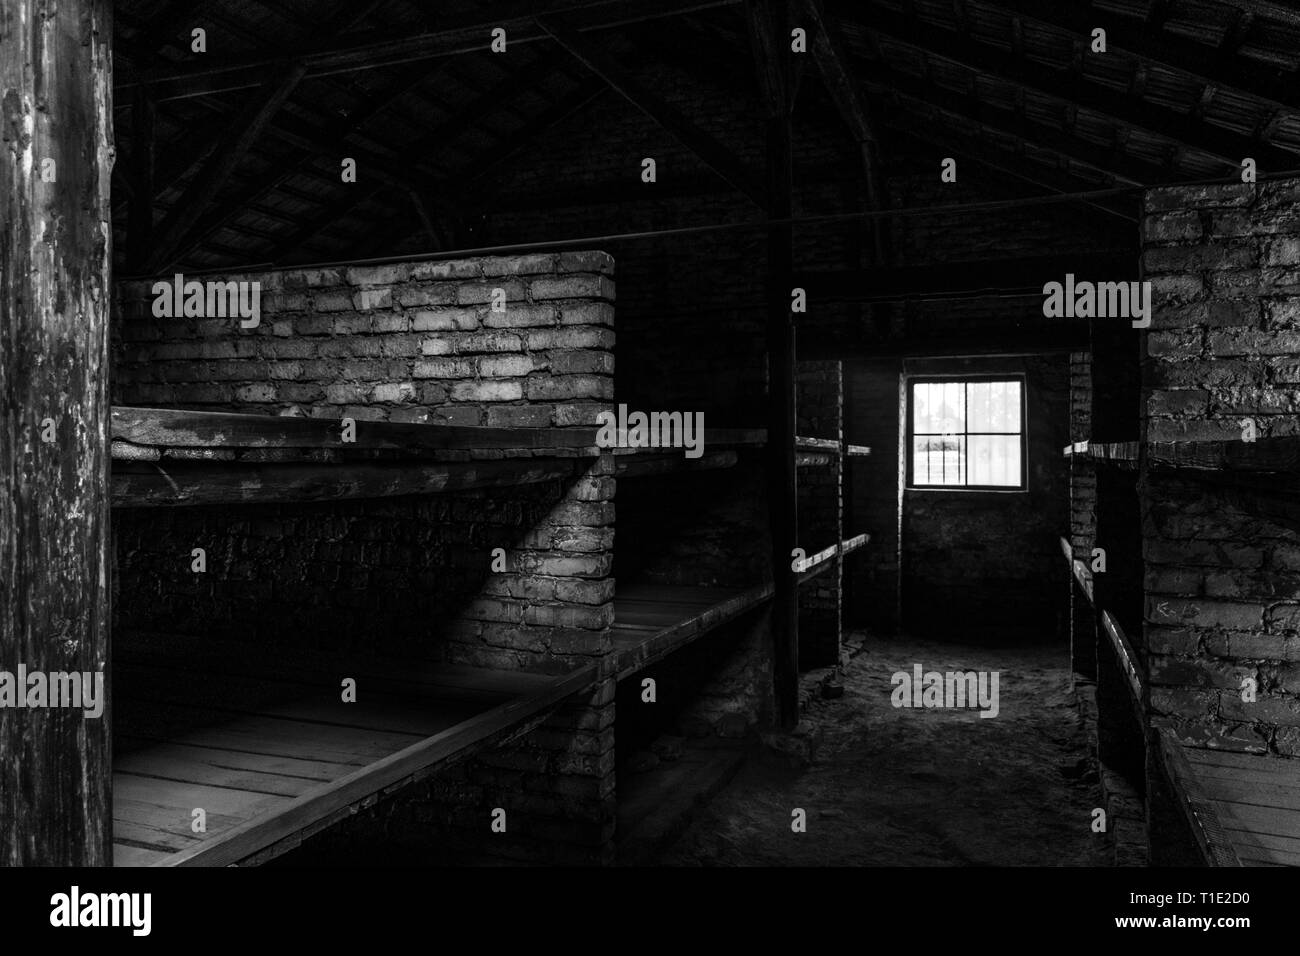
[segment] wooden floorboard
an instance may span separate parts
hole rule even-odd
[[[1273,865],[1300,866],[1300,760],[1189,747],[1181,747],[1188,770],[1195,778],[1200,790],[1211,803],[1223,833],[1244,866]]]
[[[114,854],[123,865],[226,865],[275,853],[346,814],[348,806],[508,734],[596,680],[595,667],[564,676],[525,675],[467,667],[436,668],[424,662],[414,670],[371,662],[358,680],[356,703],[343,703],[337,672],[324,665],[327,681],[292,679],[265,672],[241,676],[233,662],[248,659],[227,649],[216,653],[228,663],[219,675],[209,675],[193,660],[188,678],[173,659],[142,660],[138,648],[115,662],[115,760],[113,780]],[[206,813],[206,832],[196,834],[191,827],[197,807]],[[442,700],[437,689],[445,689],[453,699]]]

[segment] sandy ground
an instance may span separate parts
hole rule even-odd
[[[815,699],[806,716],[821,728],[822,738],[813,764],[799,771],[770,753],[751,760],[667,851],[661,862],[670,865],[920,866],[935,865],[1109,865],[1104,839],[1090,832],[1091,810],[1100,802],[1094,774],[1088,771],[1086,737],[1070,696],[1067,658],[1063,648],[993,648],[855,635],[849,640],[854,656],[845,672],[845,696],[834,700]],[[1000,714],[995,719],[980,718],[977,711],[893,708],[890,701],[892,673],[911,670],[919,662],[926,670],[999,671]],[[806,810],[807,833],[793,833],[790,826],[794,807]]]

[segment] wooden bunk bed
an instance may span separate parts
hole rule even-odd
[[[384,794],[536,726],[563,700],[595,684],[596,666],[557,676],[398,660],[258,661],[256,673],[237,665],[246,650],[216,645],[179,656],[165,640],[150,640],[148,652],[127,645],[114,651],[116,749],[113,778],[114,862],[118,865],[249,865],[272,859]],[[112,504],[132,508],[328,501],[510,486],[579,476],[597,454],[595,428],[505,428],[357,421],[350,441],[344,441],[341,420],[171,409],[115,407],[112,411]],[[628,677],[772,598],[771,583],[744,589],[619,586],[612,635],[619,678]],[[613,448],[616,476],[634,478],[732,468],[747,449],[762,449],[766,433],[755,429],[705,429],[703,455],[687,459],[680,449]],[[832,463],[836,455],[870,453],[865,447],[842,448],[834,441],[800,438],[797,450],[801,467]],[[810,579],[868,540],[863,534],[810,557],[800,579]],[[342,702],[340,675],[358,680],[357,701]]]

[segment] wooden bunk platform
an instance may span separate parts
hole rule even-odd
[[[252,675],[237,668],[238,655],[202,654],[204,681],[194,681],[194,663],[138,651],[120,653],[114,667],[113,841],[115,865],[212,866],[259,863],[282,853],[382,794],[412,782],[486,746],[501,743],[535,726],[562,700],[594,683],[594,666],[561,677],[410,662],[358,664],[356,657],[332,667],[321,661]],[[341,674],[356,680],[356,702],[343,702]],[[206,832],[195,832],[196,810],[205,816]]]
[[[706,587],[685,587],[643,584],[634,586],[617,586],[615,598],[615,621],[612,631],[619,680],[625,679],[771,598],[773,591],[771,584],[745,589]]]
[[[112,502],[115,508],[317,501],[436,493],[463,489],[514,486],[579,476],[600,452],[597,427],[499,427],[359,421],[345,440],[341,420],[178,409],[114,407],[111,414]],[[680,448],[608,448],[618,458],[617,475],[628,478],[727,468],[737,462],[737,449],[762,447],[767,435],[762,429],[704,429],[700,457],[688,459]]]
[[[1300,866],[1300,759],[1237,753],[1181,745],[1167,728],[1159,733],[1163,768],[1209,866]]]

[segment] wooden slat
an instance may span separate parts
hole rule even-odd
[[[421,771],[450,762],[488,744],[525,719],[594,684],[598,670],[592,666],[553,680],[545,693],[507,703],[358,770],[337,781],[279,806],[274,813],[261,815],[191,849],[167,859],[165,865],[230,865],[334,812],[350,806]]]
[[[1187,758],[1194,763],[1248,770],[1253,773],[1278,774],[1293,778],[1300,784],[1300,759],[1242,753],[1233,751],[1195,747],[1185,747]]]
[[[870,542],[870,534],[863,533],[831,546],[805,558],[799,563],[796,569],[799,573],[806,573],[819,565],[836,557],[846,555]]]
[[[705,588],[694,589],[694,599],[690,604],[682,605],[666,601],[638,613],[624,604],[620,593],[615,596],[615,624],[611,632],[616,648],[619,679],[625,679],[768,599],[772,592],[771,584],[741,591]],[[636,591],[643,596],[649,589],[643,586]],[[702,607],[701,598],[708,602]]]
[[[1111,613],[1103,610],[1102,617],[1104,628],[1109,637],[1121,669],[1124,673],[1133,698],[1141,713],[1142,689],[1143,678],[1138,665],[1138,658],[1122,629]]]
[[[795,445],[797,449],[808,451],[823,451],[838,454],[841,450],[840,442],[834,439],[825,439],[802,436],[796,436]]]
[[[1163,728],[1156,734],[1162,759],[1161,764],[1169,783],[1207,862],[1215,866],[1239,866],[1240,861],[1220,822],[1216,809],[1201,784],[1176,738],[1167,728]]]
[[[1216,806],[1220,820],[1227,829],[1239,829],[1260,836],[1272,836],[1294,841],[1294,848],[1300,851],[1300,812],[1272,807],[1262,807],[1257,805],[1218,800]]]

